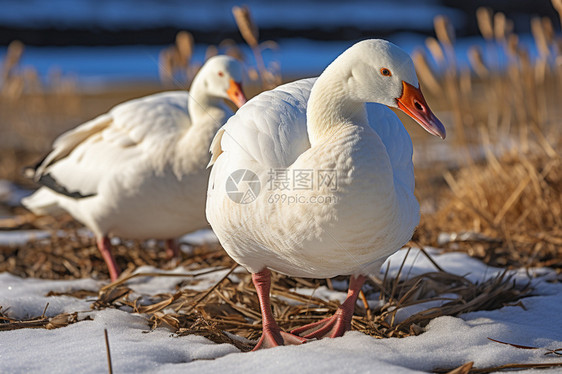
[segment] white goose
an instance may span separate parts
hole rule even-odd
[[[33,173],[34,178],[45,186],[23,201],[24,205],[36,214],[53,214],[63,209],[94,231],[97,238],[98,247],[107,263],[111,279],[117,279],[119,270],[111,253],[109,234],[134,239],[167,239],[169,256],[178,250],[172,238],[208,226],[205,216],[205,194],[209,172],[206,168],[210,158],[208,148],[216,132],[232,114],[223,99],[230,99],[240,108],[246,101],[240,85],[244,71],[240,62],[228,56],[217,56],[208,60],[193,81],[190,93],[183,91],[164,92],[119,104],[110,111],[63,134],[55,140],[52,151],[37,165]]]
[[[263,334],[255,349],[285,344],[299,344],[307,338],[336,337],[350,329],[354,305],[366,275],[378,271],[384,260],[408,241],[419,221],[419,206],[415,197],[411,139],[399,119],[387,106],[401,109],[432,134],[445,138],[445,129],[428,107],[420,90],[413,63],[407,53],[385,40],[366,40],[352,46],[327,67],[319,78],[296,81],[259,95],[247,103],[218,132],[211,146],[213,168],[210,176],[207,200],[207,218],[228,254],[251,272],[261,305]],[[348,297],[333,317],[293,330],[291,334],[281,331],[274,319],[269,305],[270,269],[292,276],[322,278],[351,274]]]

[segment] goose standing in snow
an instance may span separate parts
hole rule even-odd
[[[352,46],[331,63],[317,79],[300,80],[261,94],[250,101],[219,130],[211,145],[212,165],[207,197],[207,218],[228,254],[251,272],[261,306],[263,333],[255,349],[287,344],[299,344],[311,338],[336,337],[349,330],[357,296],[368,274],[378,272],[385,259],[408,242],[419,221],[419,205],[415,197],[411,139],[399,119],[388,107],[399,108],[432,134],[445,139],[445,129],[429,108],[420,90],[412,59],[402,49],[385,40],[366,40]],[[290,276],[316,278],[326,278],[342,275],[351,275],[347,298],[333,317],[293,330],[291,334],[280,330],[273,317],[269,304],[270,269]]]
[[[24,206],[36,214],[53,214],[64,210],[90,228],[96,235],[98,247],[108,267],[112,282],[119,276],[119,269],[111,252],[109,234],[132,239],[166,239],[168,255],[177,251],[173,238],[207,226],[205,215],[205,194],[209,173],[206,168],[210,158],[208,148],[216,132],[233,113],[223,100],[227,98],[240,108],[246,101],[240,85],[244,69],[239,61],[227,56],[217,56],[208,60],[193,81],[190,92],[182,91],[164,92],[119,104],[110,111],[63,134],[55,140],[52,151],[36,166],[33,175],[34,179],[44,186],[23,201]]]

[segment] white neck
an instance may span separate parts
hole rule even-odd
[[[209,94],[207,89],[205,86],[205,79],[197,75],[195,78],[190,88],[188,104],[188,108],[192,122],[195,125],[200,122],[201,118],[209,114],[209,108],[219,108],[225,110],[229,110],[223,99]]]
[[[186,170],[204,170],[210,159],[209,146],[214,136],[218,130],[233,113],[222,98],[210,95],[205,87],[204,80],[195,78],[189,92],[188,109],[192,124],[176,145],[177,149],[176,151],[178,156],[175,160],[174,170],[179,176]]]
[[[312,88],[307,107],[307,128],[311,145],[314,146],[333,134],[342,127],[352,125],[368,126],[367,115],[364,103],[352,99],[347,95],[346,74],[338,65],[336,59],[322,74],[317,80]]]

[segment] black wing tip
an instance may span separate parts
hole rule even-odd
[[[95,196],[97,194],[89,194],[85,195],[77,191],[71,192],[65,187],[60,184],[49,174],[41,175],[37,182],[59,194],[75,199],[79,199],[91,197]]]
[[[25,166],[22,170],[22,175],[27,178],[32,179],[38,182],[37,170],[38,170],[40,166],[44,163],[49,154],[44,155],[39,161],[34,164],[29,166]]]

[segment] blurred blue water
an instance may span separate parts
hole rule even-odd
[[[216,0],[200,1],[176,0],[0,0],[0,26],[12,26],[37,28],[37,32],[41,33],[41,28],[53,27],[60,29],[76,27],[94,29],[98,28],[122,30],[128,28],[140,29],[159,26],[174,26],[188,30],[203,29],[220,34],[222,29],[237,30],[231,11],[232,7],[241,3],[234,0]],[[275,0],[246,0],[259,27],[337,29],[341,27],[355,27],[367,30],[394,30],[388,38],[409,52],[423,45],[426,36],[419,31],[429,32],[433,27],[433,18],[439,14],[447,15],[455,27],[461,27],[467,16],[456,10],[441,6],[439,0],[372,1],[358,0],[351,1]],[[40,47],[26,46],[21,66],[33,66],[44,80],[52,68],[59,68],[64,74],[74,74],[85,88],[101,84],[134,81],[155,81],[159,80],[158,55],[166,45],[144,45],[140,36],[137,45],[81,47]],[[339,54],[351,45],[353,41],[313,41],[304,33],[297,38],[278,40],[280,47],[279,51],[266,54],[266,61],[279,61],[285,79],[317,75]],[[460,65],[468,65],[466,50],[473,44],[484,45],[482,38],[462,38],[457,42],[456,55]],[[207,45],[196,44],[193,59],[198,62],[203,62]],[[531,55],[536,54],[528,36],[522,39],[528,45]],[[0,48],[0,60],[4,58],[7,48]],[[252,65],[252,53],[243,45]],[[377,32],[369,31],[369,37],[377,37]]]
[[[432,18],[439,13],[449,16],[459,27],[462,20],[461,12],[441,6],[438,0],[373,1],[363,0],[343,1],[325,0],[321,1],[301,0],[280,1],[276,0],[214,0],[200,1],[176,0],[1,0],[0,25],[24,25],[36,27],[54,26],[59,27],[103,27],[107,28],[171,26],[204,29],[217,29],[223,27],[235,27],[231,10],[233,6],[244,4],[250,7],[256,23],[261,26],[274,27],[334,27],[348,25],[359,27],[395,28],[397,25],[405,29],[428,29],[432,27]]]
[[[41,77],[46,77],[53,68],[59,68],[63,73],[75,75],[83,86],[93,86],[134,81],[156,82],[159,78],[158,55],[165,46],[141,46],[89,47],[26,47],[21,63],[22,67],[31,66],[35,68]],[[328,64],[353,43],[345,41],[330,42],[314,41],[303,39],[279,40],[279,50],[265,53],[265,61],[279,61],[283,78],[291,79],[318,75]],[[484,39],[477,37],[460,39],[456,44],[456,57],[460,66],[469,66],[467,52],[470,46],[478,45],[485,49]],[[389,39],[411,54],[416,48],[422,48],[425,37],[414,34],[398,34]],[[521,42],[533,57],[537,55],[531,36],[521,36]],[[196,45],[192,60],[199,63],[204,60],[206,45]],[[241,46],[248,59],[248,65],[255,65],[249,47]],[[497,47],[500,59],[506,59],[500,47]],[[0,61],[4,58],[6,47],[0,50]]]

